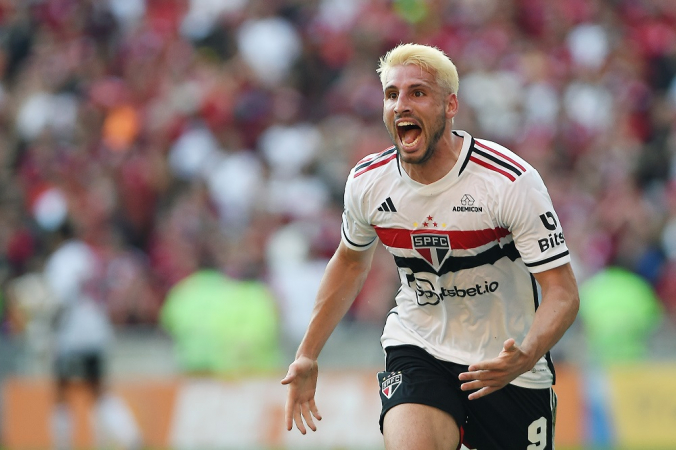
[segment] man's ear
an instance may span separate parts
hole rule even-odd
[[[452,93],[447,96],[446,101],[446,118],[451,119],[457,114],[459,105],[458,100],[457,94]]]

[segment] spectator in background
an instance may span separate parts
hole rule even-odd
[[[414,41],[432,44],[458,57],[468,110],[455,127],[501,142],[532,163],[547,180],[573,255],[575,271],[581,281],[608,265],[620,263],[655,284],[671,315],[676,310],[675,253],[672,246],[676,168],[676,3],[671,1],[593,0],[550,2],[541,0],[423,1],[343,0],[296,1],[235,0],[219,2],[174,0],[0,1],[0,253],[0,284],[29,272],[31,261],[43,262],[51,252],[55,230],[65,222],[79,222],[94,211],[119,234],[126,259],[111,275],[146,292],[142,304],[119,300],[109,310],[116,325],[157,325],[160,304],[171,287],[198,268],[188,249],[207,237],[232,250],[217,267],[232,277],[250,271],[251,259],[259,259],[280,226],[313,224],[340,208],[345,179],[351,167],[374,148],[387,145],[388,138],[380,122],[380,88],[371,75],[375,58],[399,42]],[[367,302],[356,301],[349,317],[371,317]],[[387,273],[387,258],[377,258],[373,273]],[[293,166],[283,157],[289,147],[294,151]],[[267,283],[270,270],[266,267],[257,274]],[[141,270],[141,280],[128,276]]]
[[[619,267],[607,267],[584,282],[580,288],[581,305],[580,315],[589,347],[591,362],[604,366],[611,364],[634,362],[644,360],[648,357],[650,340],[662,320],[663,308],[655,294],[654,289],[645,279],[634,273]]]
[[[141,445],[141,435],[132,413],[120,398],[107,391],[105,375],[108,349],[114,337],[112,326],[98,294],[102,284],[100,279],[101,261],[88,244],[78,240],[68,240],[58,247],[45,263],[44,276],[48,289],[58,306],[54,310],[55,329],[53,343],[54,365],[56,384],[56,399],[51,421],[52,435],[55,449],[72,449],[73,419],[69,403],[70,389],[79,382],[84,384],[93,401],[93,408],[90,419],[93,427],[97,447],[113,446],[125,449],[139,449]]]
[[[191,274],[179,282],[170,290],[161,311],[160,324],[173,338],[179,366],[186,373],[196,375],[229,375],[253,373],[276,369],[280,360],[279,319],[275,300],[264,284],[256,280],[235,280],[214,269],[203,269]]]
[[[586,426],[589,442],[602,447],[610,444],[612,440],[611,412],[607,406],[611,404],[606,371],[610,367],[634,363],[647,360],[651,353],[651,339],[662,321],[664,312],[664,307],[656,296],[653,286],[642,276],[621,267],[611,266],[604,268],[581,284],[580,289],[581,305],[579,314],[587,348],[585,378],[584,386],[589,419]]]

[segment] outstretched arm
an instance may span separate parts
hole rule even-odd
[[[467,372],[460,374],[459,379],[466,382],[460,387],[464,390],[479,389],[468,396],[470,400],[482,397],[500,389],[520,375],[533,368],[539,359],[556,344],[573,322],[579,309],[579,298],[577,284],[570,263],[559,267],[539,273],[534,275],[542,289],[542,302],[536,312],[533,323],[523,342],[518,347],[511,337],[503,345],[503,349],[496,358],[470,365]]]
[[[285,410],[286,430],[291,430],[294,422],[301,433],[306,434],[305,423],[312,431],[317,431],[313,419],[322,420],[314,401],[318,371],[317,359],[321,350],[335,328],[351,306],[362,286],[368,274],[376,245],[364,251],[355,251],[341,243],[328,264],[320,285],[308,328],[296,354],[296,359],[290,366],[287,374],[281,383],[289,386]]]

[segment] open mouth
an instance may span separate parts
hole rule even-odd
[[[412,122],[408,121],[402,121],[397,124],[397,130],[398,136],[400,141],[404,147],[409,148],[415,146],[420,138],[422,130],[419,126]]]

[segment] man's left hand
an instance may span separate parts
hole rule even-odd
[[[460,386],[463,391],[473,390],[477,389],[477,391],[469,394],[468,398],[472,400],[480,398],[499,390],[520,375],[530,369],[528,366],[530,358],[516,345],[515,340],[510,338],[505,341],[502,349],[497,358],[476,363],[469,366],[468,371],[460,374],[459,379],[465,382]]]

